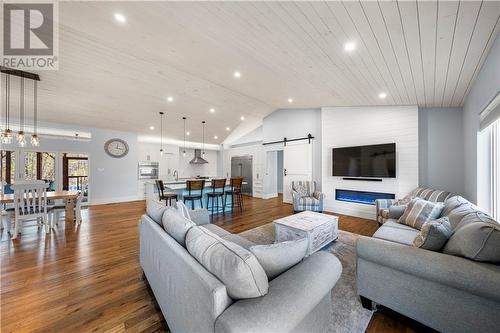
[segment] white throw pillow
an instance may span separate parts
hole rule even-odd
[[[268,276],[269,280],[273,279],[282,273],[298,263],[305,257],[308,247],[308,242],[307,237],[295,240],[282,242],[269,245],[257,245],[250,247],[250,251],[254,254]]]
[[[176,204],[177,209],[180,214],[184,217],[189,220],[191,220],[190,213],[189,215],[189,210],[185,204],[181,201],[177,201]]]
[[[226,285],[227,294],[233,299],[242,299],[259,297],[267,294],[268,290],[268,279],[262,267],[251,252],[232,242],[223,239],[206,229],[206,228],[195,226],[188,231],[186,238],[186,244],[188,252],[204,267]]]
[[[164,213],[162,219],[162,223],[165,230],[169,235],[175,239],[178,243],[184,247],[186,247],[185,239],[188,231],[191,227],[195,226],[195,223],[188,219],[182,216],[175,208],[169,207]]]

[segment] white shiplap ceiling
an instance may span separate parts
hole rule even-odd
[[[201,120],[207,120],[206,137],[209,143],[222,142],[232,130],[239,126],[239,134],[252,129],[266,115],[278,108],[331,106],[378,105],[461,106],[499,30],[500,2],[496,1],[401,1],[364,2],[61,2],[59,6],[60,32],[60,70],[40,72],[41,78],[39,101],[41,120],[153,134],[148,129],[151,124],[159,128],[159,111],[166,111],[168,136],[180,140],[183,133],[181,116],[188,116],[189,141],[201,141]],[[345,52],[344,43],[354,41],[358,47],[352,52]],[[122,13],[128,20],[123,24],[116,22],[112,16],[116,13]],[[232,77],[235,70],[242,71],[240,80]],[[384,101],[377,97],[380,92],[386,92],[388,96]],[[173,96],[174,102],[167,103],[167,96]],[[295,101],[291,104],[286,101],[290,96]],[[212,115],[209,108],[216,108]]]

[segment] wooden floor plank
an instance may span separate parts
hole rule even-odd
[[[0,332],[168,332],[168,327],[147,283],[144,279],[139,263],[138,220],[145,211],[145,201],[125,203],[93,206],[83,211],[83,223],[79,227],[61,222],[48,236],[33,223],[28,223],[17,240],[11,241],[5,229],[0,235],[1,280],[0,301]],[[237,233],[257,227],[293,213],[292,206],[281,202],[281,197],[267,200],[245,197],[243,210],[214,217],[212,222],[233,233]],[[417,332],[425,329],[414,322],[384,309],[373,317],[367,332]],[[378,229],[378,224],[374,221],[345,216],[340,216],[338,228],[370,237]]]

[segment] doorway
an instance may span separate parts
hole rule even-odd
[[[78,191],[83,191],[84,197],[88,197],[89,183],[89,169],[88,156],[84,154],[79,154],[63,153],[62,159],[62,163],[63,167],[62,170],[62,174],[63,190]]]

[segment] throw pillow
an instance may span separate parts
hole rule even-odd
[[[430,202],[419,198],[415,198],[410,201],[402,216],[398,219],[398,223],[404,224],[420,230],[421,228],[426,222],[439,218],[443,209],[444,205],[443,203]]]
[[[153,220],[160,225],[162,224],[162,217],[164,213],[167,208],[167,206],[161,202],[153,199],[154,200],[147,200],[147,204],[146,211],[147,215]]]
[[[302,184],[296,184],[298,185],[294,185],[294,188],[296,192],[297,192],[300,197],[307,196],[308,196],[308,192],[306,186]]]
[[[189,210],[185,204],[181,201],[177,201],[176,204],[177,209],[180,214],[184,217],[189,220],[192,220],[190,216]]]
[[[392,205],[394,206],[390,206],[387,213],[387,218],[395,219],[399,219],[404,213],[407,207],[407,205]]]
[[[463,257],[477,261],[496,263],[500,263],[500,225],[495,221],[486,215],[480,212],[474,213],[475,221],[471,221],[456,229],[454,233],[446,244],[443,251],[444,253]],[[471,218],[470,214],[467,218]]]
[[[164,213],[162,219],[162,223],[165,230],[169,235],[175,239],[178,243],[184,247],[186,247],[185,241],[186,235],[188,231],[191,227],[195,226],[195,223],[189,220],[184,217],[173,207],[169,207]]]
[[[452,234],[452,230],[451,226],[447,217],[443,217],[439,219],[433,220],[428,222],[423,225],[419,234],[413,241],[413,246],[428,250],[435,251],[440,251],[444,246]]]
[[[203,266],[211,273],[217,277],[226,287],[228,295],[233,299],[238,299],[253,298],[263,296],[267,294],[269,286],[266,274],[256,258],[251,252],[232,242],[223,239],[211,232],[205,228],[196,226],[191,228],[187,233],[186,242],[188,252]]]
[[[282,242],[269,245],[257,245],[250,247],[250,251],[254,254],[266,273],[269,279],[270,280],[274,278],[298,263],[305,257],[309,245],[307,238],[302,238],[295,240]]]

